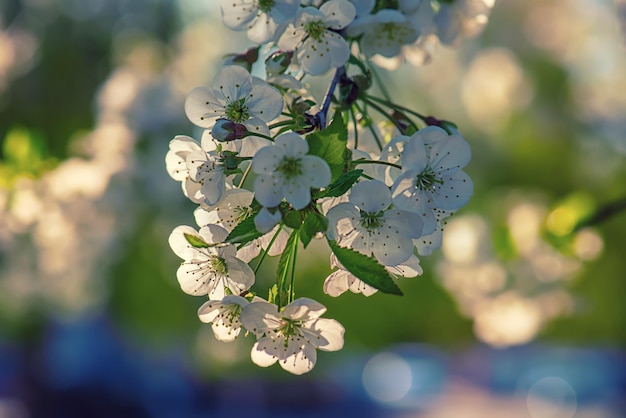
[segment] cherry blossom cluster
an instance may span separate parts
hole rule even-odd
[[[334,351],[343,348],[344,329],[336,320],[323,318],[326,308],[312,299],[296,296],[296,261],[301,246],[306,250],[313,238],[327,241],[332,272],[323,283],[323,291],[334,298],[348,290],[369,296],[378,291],[402,295],[395,281],[402,277],[415,277],[423,273],[419,260],[441,246],[444,220],[467,203],[473,191],[472,181],[463,170],[470,160],[470,148],[452,123],[416,112],[370,92],[378,78],[371,57],[401,57],[404,47],[419,46],[420,37],[450,31],[453,26],[463,34],[462,20],[447,18],[455,7],[474,17],[480,8],[469,6],[487,1],[352,0],[305,1],[293,0],[225,0],[220,2],[224,24],[233,30],[246,31],[249,39],[258,45],[239,55],[232,55],[217,73],[211,87],[198,87],[188,94],[184,111],[191,122],[204,130],[199,141],[188,136],[175,136],[166,157],[167,172],[182,185],[183,194],[198,206],[194,213],[197,227],[177,226],[169,237],[170,247],[183,261],[176,275],[184,293],[209,298],[199,309],[200,320],[210,324],[218,341],[232,341],[243,333],[257,337],[250,356],[254,363],[264,368],[278,362],[283,369],[298,375],[314,368],[317,350]],[[267,256],[279,257],[275,283],[266,291],[255,285],[256,274]],[[334,68],[334,74],[324,97],[319,103],[307,88],[306,77],[325,74]],[[377,123],[371,114],[372,110],[382,119]],[[386,93],[385,86],[378,83],[378,89]]]

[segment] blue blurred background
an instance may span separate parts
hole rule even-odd
[[[179,261],[167,246],[167,236],[176,225],[193,224],[193,207],[164,169],[169,140],[176,134],[199,135],[183,114],[184,97],[193,87],[210,83],[225,54],[242,51],[250,45],[243,34],[231,33],[222,26],[216,0],[1,0],[0,17],[0,418],[55,417],[341,417],[345,416],[455,418],[523,417],[544,418],[608,418],[625,416],[626,372],[626,262],[623,242],[626,232],[626,52],[623,34],[626,7],[621,0],[540,0],[496,2],[484,33],[454,49],[441,46],[429,66],[405,66],[383,75],[399,104],[457,123],[474,152],[467,170],[475,182],[475,197],[446,226],[443,249],[422,260],[424,276],[399,283],[405,297],[345,295],[335,299],[323,294],[321,285],[329,270],[327,249],[313,244],[314,255],[298,261],[298,292],[326,304],[328,314],[346,326],[346,346],[339,353],[320,353],[316,369],[301,378],[288,375],[277,367],[259,369],[248,360],[252,337],[221,344],[195,314],[203,300],[182,294],[174,277]],[[261,289],[273,281],[272,264],[257,279]]]

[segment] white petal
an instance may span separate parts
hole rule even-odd
[[[275,145],[283,149],[284,151],[284,156],[300,158],[307,154],[309,149],[308,144],[303,137],[296,133],[290,132],[291,133],[280,134],[275,140]]]
[[[337,30],[342,29],[353,21],[356,15],[356,9],[353,4],[345,0],[331,0],[321,6],[320,10],[324,15],[325,19],[324,20],[328,27]]]
[[[402,162],[403,172],[410,170],[415,171],[418,173],[422,172],[429,164],[428,157],[426,151],[426,147],[420,137],[415,134],[411,139],[404,144],[404,149],[402,153]]]
[[[249,113],[251,117],[257,117],[266,122],[268,122],[279,116],[283,110],[283,99],[280,92],[265,82],[256,82],[253,87],[246,101]]]
[[[310,188],[306,182],[302,181],[302,177],[297,177],[289,180],[285,180],[282,187],[285,199],[297,210],[305,208],[311,201]]]
[[[170,141],[169,146],[169,150],[165,158],[167,172],[172,178],[178,181],[184,181],[188,175],[189,171],[186,164],[186,159],[187,155],[193,152],[197,152],[201,150],[198,143],[192,138],[187,136],[179,135]]]
[[[318,156],[310,155],[306,155],[302,157],[301,162],[302,175],[306,180],[307,183],[312,187],[319,188],[328,186],[331,179],[331,172],[327,162]]]
[[[258,340],[254,345],[251,350],[251,360],[257,365],[261,367],[267,367],[273,365],[278,359],[278,346],[279,344],[275,341],[268,337],[263,337]]]
[[[247,0],[220,0],[220,3],[222,15],[222,19],[225,25],[232,30],[237,31],[241,31],[246,29],[251,21],[256,18],[258,8],[256,4],[259,2]]]
[[[437,185],[437,192],[433,194],[433,200],[432,207],[449,210],[457,209],[467,204],[473,193],[473,183],[470,177],[463,171],[456,171],[451,175],[443,177],[443,185]]]
[[[302,70],[306,73],[313,76],[320,75],[328,71],[331,67],[331,51],[322,40],[317,41],[309,36],[297,50],[296,56]]]
[[[344,337],[345,329],[339,322],[333,319],[319,318],[312,324],[311,329],[320,335],[325,342],[323,345],[317,345],[317,348],[324,351],[336,351],[341,349],[344,344]]]
[[[360,208],[360,209],[369,213],[376,213],[387,208],[391,203],[391,193],[388,187],[382,182],[378,180],[368,180],[366,181],[362,181],[353,186],[349,199],[354,204]]]
[[[228,235],[228,231],[224,228],[218,225],[212,224],[207,224],[201,228],[199,232],[199,236],[206,242],[210,244],[219,243],[223,243]]]
[[[281,214],[280,210],[275,210],[273,213],[264,206],[259,213],[255,216],[254,221],[256,229],[260,232],[263,233],[269,232],[275,225],[281,221]]]
[[[289,304],[283,311],[282,316],[295,320],[301,320],[305,321],[320,317],[327,310],[323,305],[316,301],[308,298],[298,298]]]
[[[204,303],[198,310],[198,315],[201,322],[205,323],[209,323],[213,321],[217,316],[222,305],[222,302],[217,300],[211,300]]]
[[[431,166],[438,172],[456,170],[465,167],[471,159],[471,150],[469,144],[459,135],[453,135],[441,140],[435,144],[433,144],[430,153]]]
[[[380,263],[385,266],[394,266],[405,262],[413,253],[413,248],[412,239],[403,237],[398,234],[389,234],[389,238],[372,240],[373,246],[373,254]]]
[[[244,307],[243,311],[240,316],[240,320],[245,328],[250,332],[258,336],[271,330],[274,330],[280,326],[280,318],[277,306],[267,302],[254,302]]]
[[[184,235],[200,238],[199,234],[193,227],[183,225],[175,228],[169,236],[168,241],[171,248],[176,255],[185,260],[188,260],[196,256],[198,250],[191,245]]]
[[[228,275],[230,282],[237,286],[237,290],[240,292],[248,289],[254,284],[255,277],[254,273],[247,263],[235,257],[233,257],[226,260],[226,264],[228,269]]]
[[[283,197],[282,191],[283,183],[283,176],[279,174],[274,175],[259,175],[255,180],[254,187],[255,197],[259,203],[267,207],[275,207],[279,205]]]
[[[197,296],[206,295],[215,288],[215,275],[208,267],[208,259],[194,259],[186,261],[182,264],[177,271],[177,278],[182,290],[187,294]]]
[[[339,296],[349,289],[349,285],[349,281],[348,283],[349,276],[353,276],[346,270],[339,269],[328,276],[324,282],[323,287],[323,291],[330,296],[335,297]]]
[[[194,89],[188,94],[184,105],[185,113],[190,121],[198,126],[205,128],[210,128],[214,123],[216,119],[225,115],[224,101],[219,97],[217,97],[212,89],[202,86]]]
[[[252,171],[259,174],[267,175],[275,171],[282,160],[285,152],[283,147],[279,147],[273,145],[269,145],[257,151],[252,161]]]
[[[290,343],[286,350],[284,347],[280,348],[279,363],[284,370],[296,375],[300,375],[310,371],[315,366],[317,357],[317,352],[311,344],[304,344],[300,346],[291,347],[296,343]]]
[[[213,87],[216,95],[220,95],[226,103],[231,103],[247,97],[252,90],[252,77],[246,69],[237,65],[222,66],[214,78]]]

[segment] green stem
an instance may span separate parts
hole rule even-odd
[[[387,100],[387,101],[391,102],[391,98],[383,82],[374,65],[368,60],[367,59],[367,63],[370,71],[373,75],[376,82],[383,95]]]
[[[586,227],[597,225],[601,223],[618,214],[623,211],[626,211],[626,198],[622,198],[622,199],[612,202],[600,208],[594,213],[589,217],[583,220],[574,228],[574,232],[577,232]]]
[[[388,166],[396,168],[402,170],[402,166],[401,166],[397,164],[385,161],[373,160],[356,160],[351,163],[355,166],[361,164],[379,164]]]
[[[380,152],[381,150],[382,152],[383,147],[379,137],[372,125],[370,122],[367,126],[367,127],[372,134],[376,142]],[[364,110],[355,102],[355,105],[361,114],[366,114]]]
[[[295,270],[297,257],[299,237],[299,230],[297,230],[297,234],[296,239],[294,239],[292,256],[291,259],[291,271],[290,292],[290,296],[288,302],[288,304],[295,300]]]
[[[270,250],[278,236],[282,230],[284,225],[282,224],[281,223],[277,231],[273,236],[267,247],[262,253],[261,257],[254,270],[254,273],[256,277],[256,275],[261,265],[265,259]]]
[[[251,170],[252,163],[250,163],[243,174],[238,186],[238,188],[242,188],[243,185],[248,175]]]
[[[257,132],[247,131],[247,133],[246,137],[250,136],[254,136],[266,139],[273,142],[274,140],[274,138]]]
[[[376,103],[372,101],[366,100],[366,103],[377,111],[386,118],[401,132],[403,132],[403,127],[390,115],[381,107],[376,104]]]
[[[404,112],[412,114],[420,119],[425,122],[427,117],[417,112],[403,106],[394,103],[389,100],[382,99],[371,95],[366,94],[365,97],[370,101],[375,101],[382,104],[394,109],[400,110]]]
[[[294,123],[293,119],[289,120],[286,120],[274,123],[268,127],[271,130],[280,127],[285,126],[289,126],[294,124]]]
[[[354,129],[354,148],[358,150],[358,123],[354,109],[354,107],[350,107],[350,112],[349,112],[353,123]]]

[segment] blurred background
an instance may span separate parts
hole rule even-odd
[[[298,260],[298,291],[327,305],[327,316],[338,320],[346,327],[345,348],[337,353],[320,353],[316,369],[301,378],[288,375],[279,368],[259,369],[249,360],[250,337],[228,344],[215,341],[209,326],[199,322],[196,312],[204,300],[183,294],[174,275],[180,261],[170,250],[166,238],[176,225],[193,225],[192,205],[164,169],[169,140],[176,134],[199,135],[183,113],[184,98],[191,89],[211,81],[224,55],[250,47],[244,34],[229,32],[221,23],[217,2],[208,0],[0,0],[0,418],[63,417],[171,417],[246,416],[487,418],[491,417],[588,418],[623,417],[626,412],[626,256],[626,58],[624,2],[604,0],[538,0],[496,2],[484,33],[454,49],[440,46],[431,64],[382,74],[399,104],[457,123],[474,152],[467,170],[475,182],[475,194],[469,205],[449,219],[441,251],[422,259],[424,275],[399,284],[406,296],[344,294],[335,300],[321,291],[328,269],[328,251],[320,244],[316,256]],[[257,280],[263,287],[274,280],[271,266]]]

